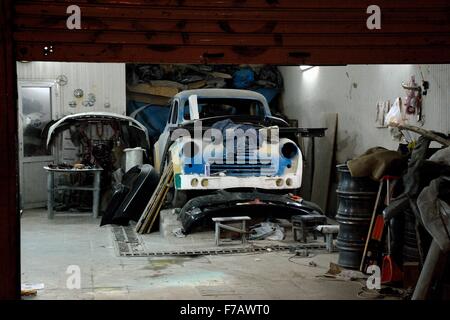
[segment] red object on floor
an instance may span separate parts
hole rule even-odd
[[[399,281],[403,279],[403,274],[402,272],[392,259],[391,255],[386,255],[383,259],[382,267],[381,282],[382,283],[390,283]]]

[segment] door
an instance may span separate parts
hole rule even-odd
[[[57,85],[53,82],[33,82],[21,81],[18,88],[19,102],[19,151],[20,183],[20,201],[22,209],[45,207],[47,196],[47,175],[44,166],[55,161],[54,153],[52,149],[48,150],[46,146],[46,138],[43,132],[44,128],[53,118],[53,110],[55,109],[56,97],[56,91]]]

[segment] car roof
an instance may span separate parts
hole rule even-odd
[[[178,98],[182,100],[186,100],[192,95],[196,95],[201,98],[234,98],[259,100],[259,101],[267,103],[266,99],[262,94],[252,91],[248,90],[232,89],[217,89],[211,88],[213,89],[206,89],[186,90],[179,93],[174,96],[174,98]]]

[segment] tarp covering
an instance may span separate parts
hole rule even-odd
[[[142,102],[132,101],[128,101],[127,108],[127,114],[132,115],[135,111],[136,113],[134,117],[137,121],[144,125],[147,128],[150,139],[158,137],[164,129],[169,115],[169,109],[167,106],[155,105],[150,105]],[[136,112],[139,108],[143,108],[138,112]],[[148,106],[143,109],[144,106]]]

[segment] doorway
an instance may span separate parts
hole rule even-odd
[[[50,163],[54,163],[55,159],[55,151],[51,148],[47,148],[45,137],[42,133],[46,127],[54,118],[54,111],[57,107],[57,86],[55,82],[49,81],[38,82],[34,81],[19,81],[18,86],[19,110],[18,116],[19,120],[19,157],[20,179],[20,204],[22,209],[40,208],[45,206],[47,201],[46,182],[46,173],[43,167]]]

